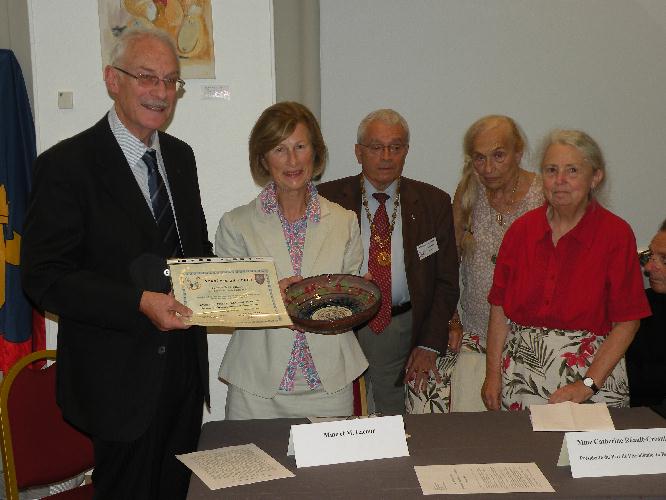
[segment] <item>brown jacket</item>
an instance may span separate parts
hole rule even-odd
[[[433,348],[444,354],[448,341],[448,322],[455,310],[459,296],[458,261],[454,233],[451,200],[447,193],[431,185],[403,177],[400,186],[400,202],[406,275],[412,306],[413,329],[412,334],[412,345]],[[318,191],[320,195],[356,213],[360,220],[362,207],[359,175],[319,184]],[[439,251],[421,260],[416,247],[434,237],[437,241]]]

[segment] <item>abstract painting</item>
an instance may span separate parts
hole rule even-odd
[[[215,69],[211,0],[98,0],[102,58],[103,68],[109,63],[109,55],[118,36],[125,31],[134,27],[145,27],[158,29],[167,33],[173,40],[177,50],[181,66],[181,77],[187,79],[215,79]]]

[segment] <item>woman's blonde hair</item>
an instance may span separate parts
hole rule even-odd
[[[318,122],[310,110],[300,103],[286,101],[277,103],[264,110],[253,127],[249,140],[249,160],[251,173],[254,180],[259,186],[265,186],[271,179],[270,173],[264,163],[264,156],[281,142],[292,134],[299,123],[305,125],[309,133],[309,138],[314,152],[313,165],[313,177],[319,177],[323,172],[327,159],[327,149]]]
[[[479,119],[469,127],[463,138],[463,145],[464,161],[462,171],[461,180],[458,187],[458,191],[461,202],[461,219],[463,226],[463,234],[460,244],[461,258],[473,252],[475,244],[474,236],[471,230],[472,224],[472,214],[479,192],[479,182],[472,163],[472,155],[474,151],[474,142],[480,133],[496,125],[504,124],[508,126],[513,145],[515,151],[522,153],[527,149],[527,142],[523,132],[513,119],[504,115],[488,115]]]

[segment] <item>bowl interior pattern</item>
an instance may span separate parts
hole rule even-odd
[[[342,274],[329,274],[307,278],[290,286],[286,292],[286,309],[295,325],[309,332],[331,334],[342,333],[372,318],[379,308],[381,297],[381,293],[377,285],[357,276]]]

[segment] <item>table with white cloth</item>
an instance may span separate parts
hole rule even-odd
[[[291,425],[308,422],[304,419],[288,419],[208,422],[203,426],[199,446],[200,451],[227,446],[254,443],[295,474],[295,477],[212,491],[196,476],[192,475],[187,500],[201,500],[229,498],[298,499],[401,499],[422,497],[422,493],[413,466],[474,463],[535,462],[555,489],[555,493],[528,493],[504,495],[454,495],[459,500],[466,498],[490,498],[497,500],[504,498],[611,498],[666,497],[666,474],[573,479],[568,466],[560,467],[556,465],[564,436],[564,432],[533,432],[528,411],[408,415],[404,418],[410,456],[404,457],[297,469],[294,457],[286,454]],[[666,419],[647,407],[610,410],[616,429],[666,427]]]

